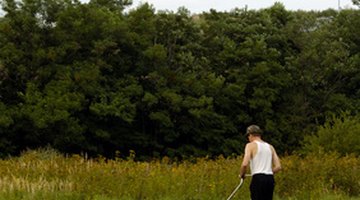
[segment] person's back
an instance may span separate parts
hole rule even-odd
[[[240,177],[245,178],[246,169],[250,164],[251,175],[252,173],[252,178],[250,186],[251,198],[253,200],[272,200],[275,183],[273,174],[281,170],[281,166],[280,161],[278,157],[274,148],[269,144],[265,142],[261,139],[261,130],[257,125],[252,125],[247,128],[247,133],[249,141],[245,148],[245,153],[243,161],[240,172]]]
[[[268,143],[259,141],[255,141],[255,142],[257,145],[257,151],[253,158],[250,161],[250,165],[251,173],[252,175],[259,174],[266,174],[271,175],[273,174],[272,167],[272,151],[270,146]]]

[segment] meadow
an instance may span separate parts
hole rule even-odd
[[[241,160],[240,156],[225,158],[220,156],[215,159],[203,158],[196,158],[174,163],[167,158],[146,162],[134,161],[135,153],[131,152],[127,159],[118,158],[110,160],[100,157],[92,160],[80,155],[66,156],[50,150],[25,151],[20,157],[14,157],[0,160],[0,200],[15,200],[19,199],[28,200],[40,199],[73,200],[183,200],[213,200],[226,199],[239,182],[238,176]],[[340,156],[334,153],[317,153],[312,155],[302,156],[294,155],[281,157],[283,169],[275,178],[276,184],[275,199],[293,200],[298,199],[314,199],[338,200],[347,199],[356,200],[360,199],[360,159],[355,156]],[[236,194],[234,199],[250,199],[248,189],[251,178],[246,178],[244,184]]]

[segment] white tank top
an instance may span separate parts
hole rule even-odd
[[[250,165],[251,173],[252,175],[257,174],[269,174],[267,175],[273,174],[272,167],[272,151],[270,146],[268,143],[264,142],[255,141],[257,145],[257,152],[255,156],[250,160]]]

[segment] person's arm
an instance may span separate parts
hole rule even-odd
[[[245,148],[245,153],[242,164],[240,169],[240,173],[239,177],[244,179],[245,177],[245,173],[246,175],[247,168],[250,162],[251,156],[251,149],[250,145],[252,144],[248,143]]]
[[[273,172],[274,174],[280,171],[281,169],[281,165],[280,160],[274,148],[274,147],[271,146],[272,152],[272,156],[273,168]]]

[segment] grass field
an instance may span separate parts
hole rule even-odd
[[[47,200],[55,199],[62,200],[138,200],[142,199],[151,200],[212,200],[226,199],[238,183],[239,168],[241,161],[241,157],[227,158],[220,157],[213,159],[202,158],[177,163],[171,162],[166,158],[150,162],[135,162],[131,156],[127,159],[106,160],[102,158],[94,159],[85,159],[80,156],[65,157],[51,150],[40,150],[38,151],[29,151],[19,157],[0,160],[0,200],[15,200],[19,199],[26,200],[42,199]],[[306,199],[340,200],[345,199],[360,200],[360,159],[354,156],[341,157],[335,154],[317,154],[304,157],[296,156],[290,156],[282,157],[283,170],[275,177],[276,181],[275,199],[301,200]],[[250,199],[248,190],[250,178],[248,178],[233,199]]]

